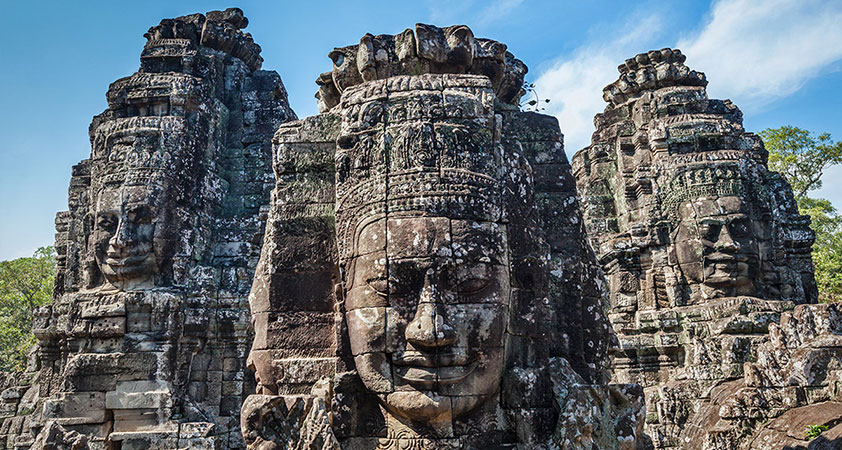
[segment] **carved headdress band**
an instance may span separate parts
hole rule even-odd
[[[523,93],[523,78],[527,71],[526,66],[509,52],[505,44],[489,39],[476,38],[468,27],[459,25],[443,28],[417,23],[414,30],[408,29],[397,35],[364,35],[359,44],[334,49],[329,55],[333,63],[333,70],[320,75],[316,82],[319,86],[318,97],[320,110],[324,112],[338,105],[340,95],[352,87],[366,82],[406,75],[417,75],[426,73],[449,74],[466,74],[481,75],[490,80],[492,88],[499,101],[516,106]]]
[[[185,124],[182,117],[135,117],[131,118],[109,121],[100,126],[95,133],[93,149],[93,170],[102,185],[161,185],[173,176],[171,172],[175,169],[171,150],[179,147],[174,144],[170,145],[166,141],[171,138],[183,135]]]
[[[738,163],[727,163],[700,165],[695,165],[681,169],[674,174],[669,183],[666,197],[662,201],[660,207],[661,214],[659,219],[675,223],[679,220],[678,210],[680,205],[685,202],[704,197],[738,196],[742,197],[749,196],[760,202],[767,203],[767,194],[760,181],[751,178],[750,170],[740,167]]]
[[[411,212],[485,221],[500,221],[502,216],[502,156],[492,111],[494,95],[487,77],[422,75],[369,82],[349,89],[342,95],[343,113],[342,132],[335,157],[337,178],[336,195],[337,229],[340,257],[344,259],[352,256],[354,236],[357,227],[369,218],[387,214]]]

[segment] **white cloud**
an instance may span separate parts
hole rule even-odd
[[[677,45],[687,56],[689,67],[705,72],[710,83],[709,92],[713,98],[730,98],[743,108],[751,110],[776,99],[792,94],[829,65],[842,58],[842,2],[811,0],[720,0],[714,4],[709,19],[697,34],[679,41]]]
[[[705,72],[710,82],[708,90],[712,98],[729,98],[749,113],[770,102],[796,92],[811,78],[820,74],[842,59],[842,1],[798,0],[719,0],[713,4],[709,17],[698,32],[679,40],[676,46],[687,55],[687,64],[693,69]],[[535,83],[539,97],[552,99],[545,112],[558,118],[566,139],[565,148],[570,154],[588,145],[593,128],[593,115],[603,110],[602,88],[617,78],[616,67],[626,59],[640,52],[652,49],[662,28],[661,20],[657,16],[644,19],[633,17],[613,35],[603,36],[583,45],[540,74]]]
[[[477,17],[476,23],[480,25],[487,25],[506,17],[524,1],[522,0],[497,0],[492,2],[489,6],[480,11]]]
[[[628,21],[627,26],[616,29],[616,34],[598,42],[591,42],[575,50],[571,56],[560,61],[541,73],[535,82],[536,92],[540,98],[552,99],[543,112],[557,117],[565,137],[565,148],[569,155],[588,145],[593,131],[593,116],[604,109],[605,104],[602,98],[602,89],[618,77],[617,67],[622,62],[640,52],[646,51],[662,29],[660,16],[649,16],[644,18],[636,17]]]
[[[522,4],[524,0],[496,0],[489,2],[484,1],[479,3],[475,0],[468,0],[455,2],[451,0],[426,0],[431,22],[439,26],[445,26],[459,24],[465,24],[473,26],[487,26],[508,17],[510,13]]]

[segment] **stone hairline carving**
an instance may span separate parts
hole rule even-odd
[[[320,75],[315,82],[320,86],[316,95],[321,113],[338,106],[340,95],[348,88],[365,82],[401,75],[418,75],[428,73],[470,74],[488,76],[498,100],[504,104],[517,106],[520,98],[523,94],[523,79],[528,69],[525,64],[508,52],[505,44],[490,39],[476,38],[468,26],[458,25],[443,28],[418,23],[414,30],[408,29],[397,35],[364,35],[359,44],[335,49],[328,54],[333,63],[332,71]]]
[[[342,107],[351,126],[338,140],[338,149],[336,154],[337,206],[338,219],[337,228],[339,254],[341,261],[352,255],[349,244],[355,241],[354,233],[360,221],[374,215],[419,211],[429,215],[443,214],[457,218],[485,221],[501,221],[502,215],[500,175],[502,168],[492,164],[501,161],[502,156],[497,148],[486,149],[477,140],[492,134],[481,126],[484,119],[475,119],[470,116],[484,117],[493,109],[488,79],[475,76],[454,77],[448,80],[430,77],[395,77],[374,86],[370,83],[350,88],[344,93]],[[401,102],[401,93],[419,91],[436,92],[429,100],[432,107],[442,107],[442,122],[453,124],[434,126],[430,123],[422,123],[418,129],[398,128],[412,125],[413,100]],[[452,101],[473,99],[469,92],[473,90],[482,103],[480,111],[464,111],[448,107],[440,95],[446,89]],[[370,125],[387,122],[401,125],[387,125],[388,138],[381,132],[371,133]],[[392,139],[394,148],[400,147],[400,152],[394,154],[376,149],[380,145],[386,145],[385,139]],[[480,120],[477,125],[470,120]]]
[[[679,219],[678,209],[682,203],[705,197],[736,196],[750,198],[770,214],[769,193],[755,173],[748,175],[746,170],[739,167],[739,163],[734,161],[725,162],[715,161],[679,168],[670,180],[666,195],[660,201],[659,208],[653,208],[653,222],[665,222],[674,226]]]

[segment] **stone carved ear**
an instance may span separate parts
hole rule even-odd
[[[377,79],[375,55],[375,52],[373,40],[374,36],[368,33],[361,38],[357,55],[357,68],[362,77],[363,81],[371,81]]]
[[[514,278],[516,287],[529,290],[539,290],[546,283],[543,265],[538,258],[531,256],[526,256],[515,262],[513,269]]]
[[[85,240],[85,247],[87,250],[82,261],[81,274],[83,286],[89,290],[101,284],[102,275],[96,260],[96,248],[95,243],[90,240],[93,231],[94,223],[94,219],[93,214],[88,213],[85,217],[83,223]]]
[[[336,179],[336,183],[343,183],[347,180],[350,173],[351,160],[347,153],[343,152],[341,153],[337,152],[335,156]],[[351,146],[348,148],[353,148],[354,143],[353,136],[348,136],[348,139],[339,138],[338,146],[343,149],[347,146]]]
[[[86,257],[83,264],[83,281],[85,288],[90,289],[94,288],[102,284],[102,274],[99,268],[99,266],[94,256],[92,255]]]
[[[344,52],[337,50],[339,49],[335,49],[329,53],[328,56],[336,67],[341,67],[345,61],[345,57]]]
[[[337,278],[333,278],[333,289],[334,305],[335,312],[340,312],[340,306],[344,303],[345,299],[344,286],[342,282]]]

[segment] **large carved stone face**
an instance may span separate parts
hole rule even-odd
[[[756,282],[760,273],[761,261],[761,243],[768,238],[768,225],[753,218],[749,206],[738,196],[726,196],[718,198],[705,198],[683,203],[679,208],[680,221],[674,233],[675,255],[680,268],[688,282],[701,285],[702,295],[706,298],[741,295],[757,295]]]
[[[154,278],[159,270],[159,262],[164,243],[163,234],[166,229],[166,215],[160,198],[151,190],[144,186],[126,186],[117,188],[106,188],[101,191],[97,200],[92,237],[93,252],[98,266],[106,282],[103,289],[132,290],[154,287]]]
[[[449,219],[445,217],[391,217],[376,220],[360,226],[356,236],[355,257],[348,267],[345,302],[349,337],[356,367],[365,386],[379,397],[384,406],[393,414],[417,421],[433,422],[463,415],[498,393],[504,362],[505,330],[508,314],[510,288],[505,228],[495,223]]]

